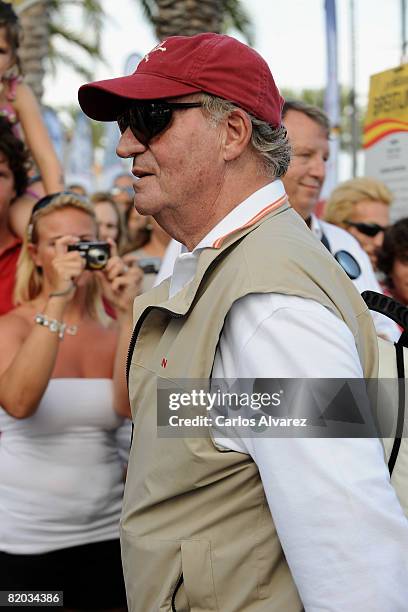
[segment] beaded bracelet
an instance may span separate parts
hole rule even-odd
[[[77,326],[73,325],[67,326],[66,324],[55,319],[49,319],[45,314],[37,313],[34,319],[35,323],[48,328],[50,332],[58,334],[59,339],[63,339],[65,332],[71,335],[76,335],[77,331]]]
[[[57,333],[59,338],[63,340],[66,325],[62,322],[55,319],[50,319],[46,316],[38,312],[35,317],[35,323],[48,328],[51,333]]]

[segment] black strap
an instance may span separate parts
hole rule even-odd
[[[321,240],[322,244],[326,247],[329,252],[331,253],[331,249],[330,244],[327,237],[322,230]]]
[[[369,309],[383,314],[404,328],[400,338],[395,345],[398,382],[398,408],[396,432],[388,464],[389,473],[392,475],[398,456],[403,435],[405,415],[405,400],[406,392],[405,387],[406,383],[405,376],[404,353],[404,347],[408,347],[408,308],[390,297],[371,291],[366,291],[361,294]]]
[[[403,328],[408,330],[408,308],[404,305],[398,302],[392,298],[370,290],[366,290],[361,294],[369,309],[385,315],[386,316],[391,319]],[[405,346],[408,346],[407,342],[408,338],[403,333],[398,343],[404,343]]]
[[[398,379],[398,412],[396,432],[392,449],[388,463],[389,474],[392,475],[399,453],[403,433],[405,414],[405,377],[404,354],[404,343],[400,341],[395,344]]]

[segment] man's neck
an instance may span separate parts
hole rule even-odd
[[[254,193],[266,185],[272,182],[272,180],[263,176],[258,176],[255,180],[249,181],[247,183],[237,180],[236,188],[229,191],[224,188],[211,204],[200,205],[197,201],[197,205],[188,219],[182,210],[175,209],[173,217],[162,220],[159,215],[156,219],[163,228],[174,238],[186,246],[189,251],[192,251],[213,228],[235,208]]]

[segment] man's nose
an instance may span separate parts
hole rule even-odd
[[[122,134],[117,146],[116,151],[117,155],[122,158],[127,158],[134,157],[136,154],[144,152],[146,150],[146,146],[141,143],[133,134],[129,127]]]
[[[311,158],[310,163],[309,171],[312,176],[319,179],[322,183],[324,181],[326,173],[326,162],[320,155],[316,155]]]

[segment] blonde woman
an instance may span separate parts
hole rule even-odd
[[[96,271],[85,269],[86,261],[77,250],[68,250],[68,246],[81,241],[94,241],[98,232],[93,208],[76,194],[63,192],[42,199],[34,206],[18,265],[16,288],[17,308],[0,319],[1,352],[0,361],[0,569],[2,588],[9,590],[64,590],[64,605],[71,609],[124,609],[125,601],[118,538],[118,527],[122,494],[122,467],[117,454],[115,432],[129,412],[124,370],[125,356],[131,328],[132,301],[139,290],[141,274],[137,268],[129,270],[115,253],[113,241],[111,256],[103,270]],[[102,294],[117,312],[117,320],[113,323],[103,309]]]
[[[326,204],[324,216],[325,220],[346,230],[355,237],[369,257],[375,271],[377,268],[377,253],[383,242],[384,232],[390,221],[390,208],[393,197],[390,191],[382,182],[370,177],[358,177],[341,183],[331,194]]]

